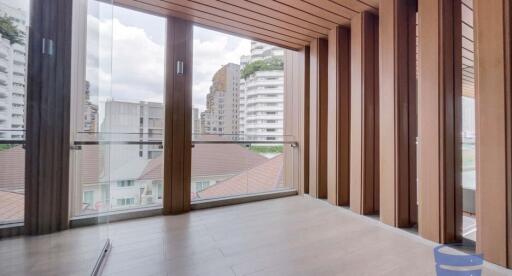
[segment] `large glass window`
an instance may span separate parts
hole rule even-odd
[[[475,82],[474,59],[473,17],[473,10],[472,1],[464,0],[462,2],[462,85],[463,89],[462,106],[462,131],[461,135],[462,149],[462,178],[463,200],[463,236],[468,239],[476,241],[476,221],[475,217],[476,211],[476,187],[477,183],[476,178],[476,149],[475,106]]]
[[[82,21],[86,30],[83,66],[83,72],[76,77],[74,104],[76,114],[73,137],[75,148],[73,152],[73,187],[72,216],[78,216],[134,208],[157,206],[162,203],[162,187],[164,114],[166,18],[153,15],[93,0],[87,0],[86,15]]]
[[[192,130],[193,134],[191,193],[192,200],[198,200],[267,192],[290,188],[291,184],[285,173],[285,159],[291,164],[293,159],[293,151],[288,143],[294,138],[285,136],[284,123],[285,104],[284,81],[285,76],[284,61],[285,50],[276,46],[237,37],[194,26],[194,50]]]
[[[27,85],[27,60],[29,32],[29,10],[30,0],[0,0],[0,169],[0,225],[19,222],[23,221],[24,216],[25,166],[25,152],[23,147],[25,139],[25,125]]]

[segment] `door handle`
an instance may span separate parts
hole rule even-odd
[[[176,66],[176,71],[178,75],[183,75],[184,71],[184,65],[183,61],[179,61],[181,60],[177,61]]]

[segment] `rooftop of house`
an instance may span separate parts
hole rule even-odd
[[[231,196],[250,193],[257,193],[275,190],[275,189],[284,188],[283,169],[283,163],[284,159],[283,154],[279,154],[279,155],[228,179],[217,183],[197,193],[196,199],[205,198],[210,198]]]
[[[262,192],[282,188],[284,184],[282,172],[284,156],[281,154],[269,159],[239,144],[196,144],[192,151],[192,179],[214,176],[223,176],[228,178],[218,182],[202,191],[190,194],[193,199],[224,197],[241,194]],[[0,151],[0,197],[0,221],[9,221],[22,218],[24,207],[24,183],[25,151],[20,145]],[[94,145],[85,147],[81,150],[80,177],[82,184],[94,184],[104,179],[105,161],[103,157],[104,153],[99,146]],[[135,163],[142,168],[137,180],[163,180],[163,154],[157,158]],[[129,168],[128,164],[122,168]],[[118,168],[116,175],[120,173]]]

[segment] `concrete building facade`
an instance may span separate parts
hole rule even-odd
[[[240,73],[240,66],[234,63],[230,63],[225,65],[215,73],[212,79],[212,84],[210,87],[210,91],[207,96],[206,110],[201,113],[201,129],[204,134],[239,134],[239,95]]]
[[[241,81],[240,112],[243,116],[240,123],[243,127],[243,132],[247,140],[256,141],[269,141],[282,139],[284,122],[284,71],[282,68],[275,70],[263,70],[257,71],[250,75],[245,79]],[[258,42],[251,41],[251,55],[249,60],[243,58],[244,66],[252,62],[274,58],[282,59],[284,55],[284,50],[278,47]]]
[[[23,44],[13,43],[5,37],[0,34],[0,139],[24,139],[25,119],[26,79],[27,47],[27,36],[28,32],[27,21],[27,14],[20,9],[14,8],[0,2],[0,16],[10,18],[14,24],[24,35],[22,38]]]

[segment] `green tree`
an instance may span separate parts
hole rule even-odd
[[[12,148],[12,145],[6,144],[0,144],[0,151],[6,150]]]
[[[0,16],[0,33],[2,36],[10,41],[10,44],[24,44],[24,43],[23,39],[25,35],[23,31],[18,29],[15,24],[12,18],[9,17],[4,15],[5,16]]]
[[[280,57],[272,57],[262,60],[258,60],[247,64],[241,72],[241,77],[245,79],[247,79],[249,76],[258,71],[282,70],[283,70],[284,64],[283,59]]]

